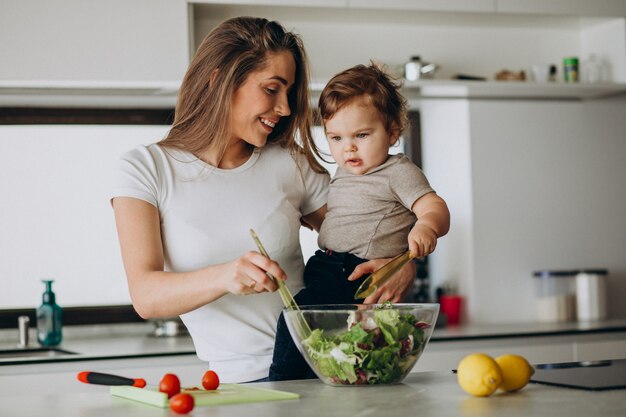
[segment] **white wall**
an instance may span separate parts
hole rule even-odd
[[[141,143],[151,143],[163,138],[166,126],[39,126],[0,126],[0,154],[4,156],[0,169],[0,193],[2,197],[0,223],[0,309],[19,308],[32,308],[40,304],[43,288],[40,279],[53,279],[58,303],[63,306],[107,305],[126,304],[130,302],[118,244],[112,208],[109,202],[110,180],[114,163],[123,153]]]
[[[535,318],[535,300],[532,272],[542,269],[609,268],[609,302],[611,317],[626,317],[626,265],[623,260],[626,249],[626,140],[626,98],[608,100],[586,101],[538,101],[466,100],[426,101],[422,102],[425,171],[451,205],[452,229],[431,258],[431,273],[435,282],[455,281],[468,300],[468,319],[479,322],[531,321]]]

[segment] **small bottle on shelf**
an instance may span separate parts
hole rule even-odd
[[[553,64],[551,64],[549,70],[549,74],[548,81],[552,82],[556,82],[557,80],[557,66]]]

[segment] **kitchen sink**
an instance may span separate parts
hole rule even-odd
[[[32,359],[36,360],[60,358],[77,354],[73,352],[57,348],[50,348],[34,348],[12,349],[8,349],[0,350],[0,363],[5,362],[20,361]]]

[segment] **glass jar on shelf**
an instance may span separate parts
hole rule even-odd
[[[587,83],[604,83],[609,82],[608,66],[605,61],[600,58],[597,54],[591,53],[593,54],[589,54],[588,58],[583,61],[581,69],[581,78],[582,82]]]

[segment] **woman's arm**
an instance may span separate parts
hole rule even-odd
[[[256,252],[249,252],[230,262],[210,266],[194,271],[178,273],[164,271],[163,243],[161,239],[159,213],[156,207],[142,200],[126,197],[116,197],[113,201],[117,230],[131,297],[133,305],[140,316],[144,318],[160,318],[177,316],[216,300],[228,293],[243,295],[277,290],[276,284],[267,276],[267,271],[279,279],[285,279],[286,275],[277,263],[266,258]]]
[[[319,232],[323,221],[327,212],[327,206],[325,205],[316,211],[301,218],[301,223],[306,227],[312,230]]]

